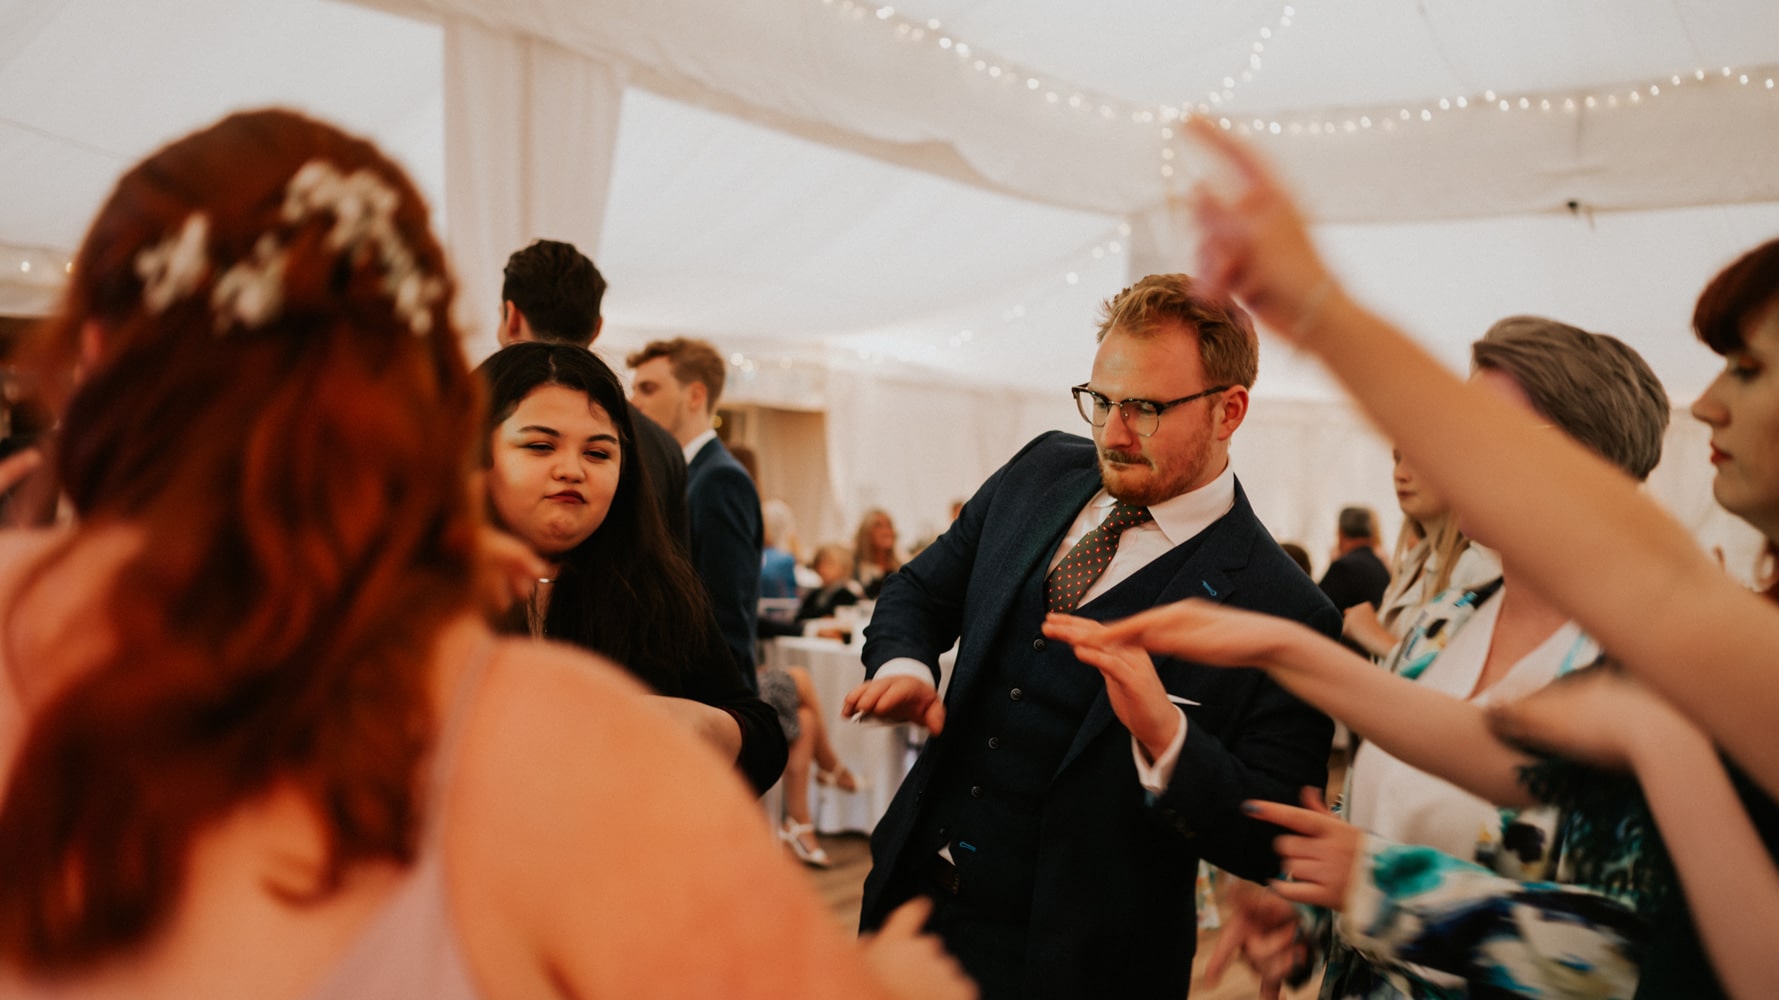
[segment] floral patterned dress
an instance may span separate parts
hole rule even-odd
[[[1366,1000],[1511,996],[1629,998],[1636,993],[1640,960],[1651,913],[1666,901],[1674,882],[1647,811],[1630,778],[1580,780],[1583,769],[1554,761],[1529,767],[1523,778],[1542,801],[1566,803],[1521,810],[1497,810],[1498,823],[1479,830],[1475,848],[1465,856],[1366,834],[1356,864],[1345,911],[1331,921],[1325,911],[1306,912],[1313,938],[1329,947],[1321,997]],[[1446,592],[1427,606],[1386,667],[1410,679],[1420,679],[1473,614],[1499,587],[1498,581],[1472,590]],[[1577,665],[1565,660],[1559,673],[1569,673]]]

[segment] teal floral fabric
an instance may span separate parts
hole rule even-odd
[[[1673,883],[1645,806],[1628,778],[1580,795],[1578,790],[1600,776],[1554,760],[1528,769],[1521,777],[1542,801],[1565,803],[1522,810],[1500,810],[1498,829],[1480,831],[1473,856],[1463,859],[1429,847],[1399,844],[1367,833],[1355,866],[1346,912],[1333,919],[1325,912],[1305,912],[1309,933],[1328,950],[1320,997],[1348,1000],[1449,999],[1470,997],[1629,998],[1635,996],[1649,916]],[[1386,666],[1415,680],[1436,660],[1448,641],[1500,585],[1497,581],[1476,589],[1441,594],[1424,611]]]

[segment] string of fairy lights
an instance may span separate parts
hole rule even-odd
[[[1077,86],[1016,63],[957,37],[937,19],[915,20],[890,6],[849,0],[818,0],[844,17],[879,26],[900,43],[930,46],[953,57],[962,72],[973,72],[1000,82],[1035,103],[1156,130],[1159,174],[1170,188],[1179,182],[1179,134],[1174,124],[1193,113],[1214,119],[1222,128],[1259,138],[1334,138],[1384,134],[1431,124],[1454,114],[1513,114],[1577,115],[1637,109],[1681,91],[1706,87],[1741,87],[1779,95],[1779,66],[1695,68],[1633,83],[1560,91],[1514,92],[1486,89],[1479,93],[1450,94],[1423,100],[1344,109],[1337,114],[1324,110],[1264,113],[1240,112],[1234,107],[1238,91],[1257,77],[1265,64],[1266,48],[1299,20],[1295,5],[1287,4],[1255,30],[1244,67],[1225,75],[1200,99],[1171,104],[1141,104]]]

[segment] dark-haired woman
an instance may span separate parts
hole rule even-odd
[[[722,640],[700,580],[668,534],[644,466],[638,461],[634,430],[618,377],[591,352],[573,345],[533,342],[509,345],[476,369],[488,388],[486,481],[492,518],[553,565],[529,599],[514,608],[507,630],[571,643],[612,658],[664,697],[661,704],[739,765],[758,793],[770,788],[784,768],[788,747],[774,710],[749,691]]]

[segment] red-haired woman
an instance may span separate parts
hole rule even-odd
[[[237,114],[158,153],[122,177],[79,252],[64,306],[36,354],[46,371],[83,375],[49,384],[61,427],[49,460],[81,519],[77,528],[0,538],[0,995],[11,997],[505,997],[882,994],[866,966],[766,837],[757,809],[707,749],[642,701],[640,686],[591,655],[493,637],[474,607],[479,502],[468,485],[478,431],[478,394],[448,319],[451,285],[424,206],[406,177],[371,145],[291,113]],[[932,971],[955,990],[946,967],[920,960],[897,973]]]

